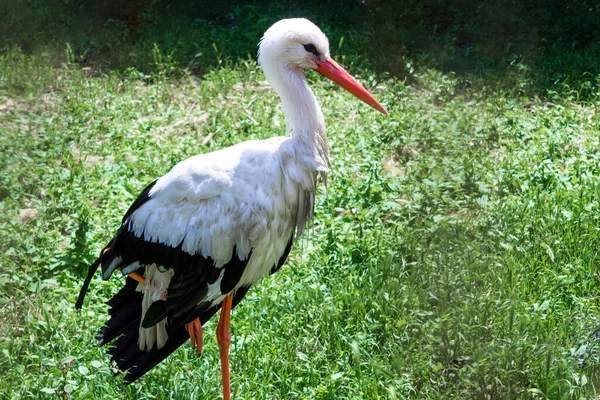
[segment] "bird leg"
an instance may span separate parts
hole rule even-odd
[[[230,324],[230,314],[232,306],[232,296],[228,296],[223,300],[220,318],[217,329],[217,341],[219,346],[222,374],[223,400],[230,400],[230,378],[229,355],[229,350],[231,339],[229,328]]]
[[[145,285],[146,283],[145,277],[140,274],[139,273],[134,271],[134,272],[129,273],[128,276],[132,278],[142,285]]]
[[[187,324],[186,324],[190,338],[191,342],[191,347],[196,350],[197,357],[201,355],[203,347],[203,331],[201,322],[199,318],[196,318],[195,320]]]

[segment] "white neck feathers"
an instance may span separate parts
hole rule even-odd
[[[293,139],[297,159],[307,167],[319,172],[327,172],[329,164],[327,136],[326,138],[324,119],[319,105],[314,95],[308,85],[304,74],[301,69],[295,67],[276,65],[267,63],[262,66],[267,80],[279,95],[281,99],[287,126],[287,132]]]

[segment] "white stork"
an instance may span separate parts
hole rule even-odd
[[[202,349],[202,326],[221,308],[217,334],[221,359],[224,399],[230,399],[228,351],[230,342],[229,325],[230,311],[259,279],[280,269],[293,246],[313,217],[317,179],[326,179],[329,162],[324,120],[320,107],[306,81],[303,69],[313,70],[330,79],[366,103],[387,115],[387,111],[367,91],[330,57],[328,39],[317,26],[305,19],[286,19],[278,22],[268,29],[260,43],[258,60],[268,81],[280,96],[286,120],[288,136],[245,142],[210,153],[195,156],[179,163],[169,173],[149,184],[127,211],[117,232],[90,268],[75,307],[80,308],[93,274],[101,264],[103,278],[108,279],[117,268],[127,277],[124,287],[108,301],[110,318],[97,336],[101,344],[116,340],[108,351],[121,371],[127,371],[125,381],[133,382],[161,361],[186,341],[188,334],[199,356]]]

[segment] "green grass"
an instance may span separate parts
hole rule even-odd
[[[235,399],[511,398],[597,398],[600,382],[599,335],[600,121],[597,109],[599,97],[587,74],[581,81],[559,82],[541,92],[522,65],[487,77],[466,75],[402,59],[417,66],[404,81],[364,69],[370,62],[359,57],[353,29],[339,28],[346,43],[333,52],[387,107],[391,116],[384,117],[312,73],[309,77],[326,117],[333,167],[329,188],[318,195],[316,221],[279,273],[260,282],[233,313],[232,388]],[[215,53],[194,76],[188,75],[170,45],[141,47],[142,60],[130,55],[136,67],[104,69],[79,66],[74,46],[52,44],[27,54],[13,47],[0,53],[0,342],[0,398],[219,398],[221,390],[214,320],[207,324],[204,355],[200,358],[186,345],[134,385],[125,386],[112,373],[103,349],[97,347],[93,336],[106,318],[105,302],[122,284],[117,277],[106,283],[97,276],[81,313],[73,306],[87,267],[114,232],[123,213],[146,184],[184,158],[251,139],[283,134],[285,129],[279,103],[251,56],[228,60]],[[130,46],[111,54],[126,64]],[[217,30],[215,42],[233,38]],[[565,53],[563,61],[577,56]]]

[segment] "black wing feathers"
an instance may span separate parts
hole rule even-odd
[[[150,194],[149,194],[151,190],[155,185],[158,179],[156,179],[146,187],[138,197],[132,204],[124,215],[122,219],[122,224],[130,217],[132,213],[145,203],[151,199]]]
[[[116,256],[122,257],[122,265],[128,265],[136,261],[143,265],[147,265],[154,264],[162,266],[167,269],[174,268],[177,274],[186,273],[190,270],[196,270],[196,277],[209,283],[214,283],[219,276],[220,270],[214,267],[214,260],[199,254],[192,255],[182,249],[183,241],[176,247],[172,247],[162,243],[145,241],[145,239],[137,236],[129,230],[126,223],[119,230],[114,238],[110,247],[110,251]],[[108,267],[109,259],[105,262],[103,261],[103,270]]]
[[[142,328],[149,328],[153,326],[161,321],[168,316],[168,312],[166,306],[166,300],[159,300],[154,302],[153,302],[147,310],[142,323]]]
[[[111,356],[111,361],[115,361],[120,371],[126,371],[125,380],[130,384],[142,376],[187,341],[189,337],[184,325],[199,317],[203,325],[215,315],[221,309],[221,304],[210,307],[210,303],[206,302],[195,304],[185,295],[194,289],[194,285],[187,284],[193,280],[194,271],[199,271],[194,268],[188,270],[177,279],[177,274],[173,277],[165,304],[166,308],[176,309],[179,305],[183,310],[167,317],[169,321],[167,328],[168,339],[165,345],[160,349],[154,347],[149,351],[141,351],[138,346],[140,317],[141,313],[141,293],[135,291],[135,285],[130,283],[132,279],[128,278],[126,286],[108,302],[112,305],[111,316],[114,308],[118,307],[125,312],[129,313],[129,320],[135,321],[121,330],[121,335],[108,351]],[[236,307],[247,293],[250,287],[240,287],[235,293],[231,307]],[[278,263],[270,272],[273,273],[280,269],[290,252],[292,245],[292,238]],[[113,333],[115,329],[107,330],[106,326],[98,338],[102,344],[112,340],[114,336],[109,339],[104,332]],[[224,267],[232,267],[237,264],[243,264],[244,269],[247,262],[238,260],[234,250],[232,261]],[[138,307],[127,308],[121,304],[136,303]],[[118,321],[111,319],[105,324],[109,328]],[[235,281],[234,277],[229,277],[230,282]],[[241,276],[239,273],[236,284]],[[168,305],[171,298],[172,304]],[[188,306],[193,303],[193,307]]]
[[[292,236],[289,241],[284,251],[284,252],[280,258],[278,264],[272,268],[271,269],[270,273],[271,275],[275,273],[279,270],[281,269],[288,257],[292,247],[293,243],[293,236]]]
[[[137,322],[126,327],[122,332],[120,337],[113,343],[113,347],[109,348],[108,352],[111,356],[111,361],[115,361],[120,371],[128,371],[124,378],[128,383],[132,383],[139,378],[173,352],[180,346],[190,338],[184,324],[199,317],[203,324],[212,318],[221,308],[221,304],[208,308],[208,303],[201,304],[194,315],[190,314],[184,319],[172,319],[167,325],[168,340],[160,350],[154,347],[149,351],[143,351],[138,348],[139,328],[139,323],[141,312],[141,299],[139,299],[139,311],[131,310],[129,317]],[[232,307],[236,307],[248,291],[249,287],[241,287],[235,292]],[[98,338],[102,344],[108,341],[101,332]],[[106,323],[108,327],[114,322],[112,318]],[[131,297],[130,302],[136,303],[137,297]],[[133,293],[128,292],[131,296]]]
[[[91,281],[101,262],[100,256],[95,262],[91,264],[88,270],[88,273],[85,279],[75,304],[75,309],[81,309],[84,299],[89,287]]]
[[[133,325],[139,328],[139,321],[141,317],[142,303],[143,293],[134,291],[139,283],[133,279],[128,277],[124,286],[108,301],[110,318],[101,329],[96,337],[102,345],[112,340],[121,334],[130,326]]]
[[[241,278],[244,271],[251,256],[252,252],[250,252],[245,260],[240,260],[237,256],[237,252],[235,246],[233,250],[233,255],[231,259],[224,267],[224,271],[222,279],[220,285],[221,293],[226,294],[233,290],[238,283]]]
[[[204,324],[221,309],[221,303],[212,307],[210,301],[203,301],[207,295],[209,285],[215,283],[221,274],[220,291],[224,294],[231,292],[239,282],[251,255],[242,260],[237,257],[237,249],[233,249],[231,260],[221,268],[215,268],[213,259],[198,254],[192,255],[182,250],[183,241],[176,248],[160,243],[147,241],[130,231],[128,220],[137,209],[151,199],[149,194],[157,181],[154,181],[144,189],[125,214],[120,228],[96,261],[91,265],[75,307],[80,308],[91,279],[100,264],[106,279],[114,271],[105,271],[118,256],[122,260],[119,266],[126,266],[137,261],[141,265],[155,264],[168,268],[173,268],[175,272],[168,288],[166,300],[154,302],[148,310],[142,323],[142,327],[150,327],[168,317],[167,330],[168,338],[166,344],[160,349],[154,347],[149,351],[140,350],[138,344],[141,318],[143,294],[135,290],[138,283],[128,276],[125,285],[108,301],[110,318],[96,336],[101,345],[114,341],[108,352],[120,371],[126,371],[125,380],[130,383],[136,380],[160,362],[185,342],[189,337],[185,324],[197,318]],[[283,255],[271,270],[271,274],[277,271],[281,268],[289,254],[293,241],[293,237],[289,240]],[[235,292],[232,306],[236,307],[250,288],[242,287]],[[143,273],[143,266],[138,271]]]

